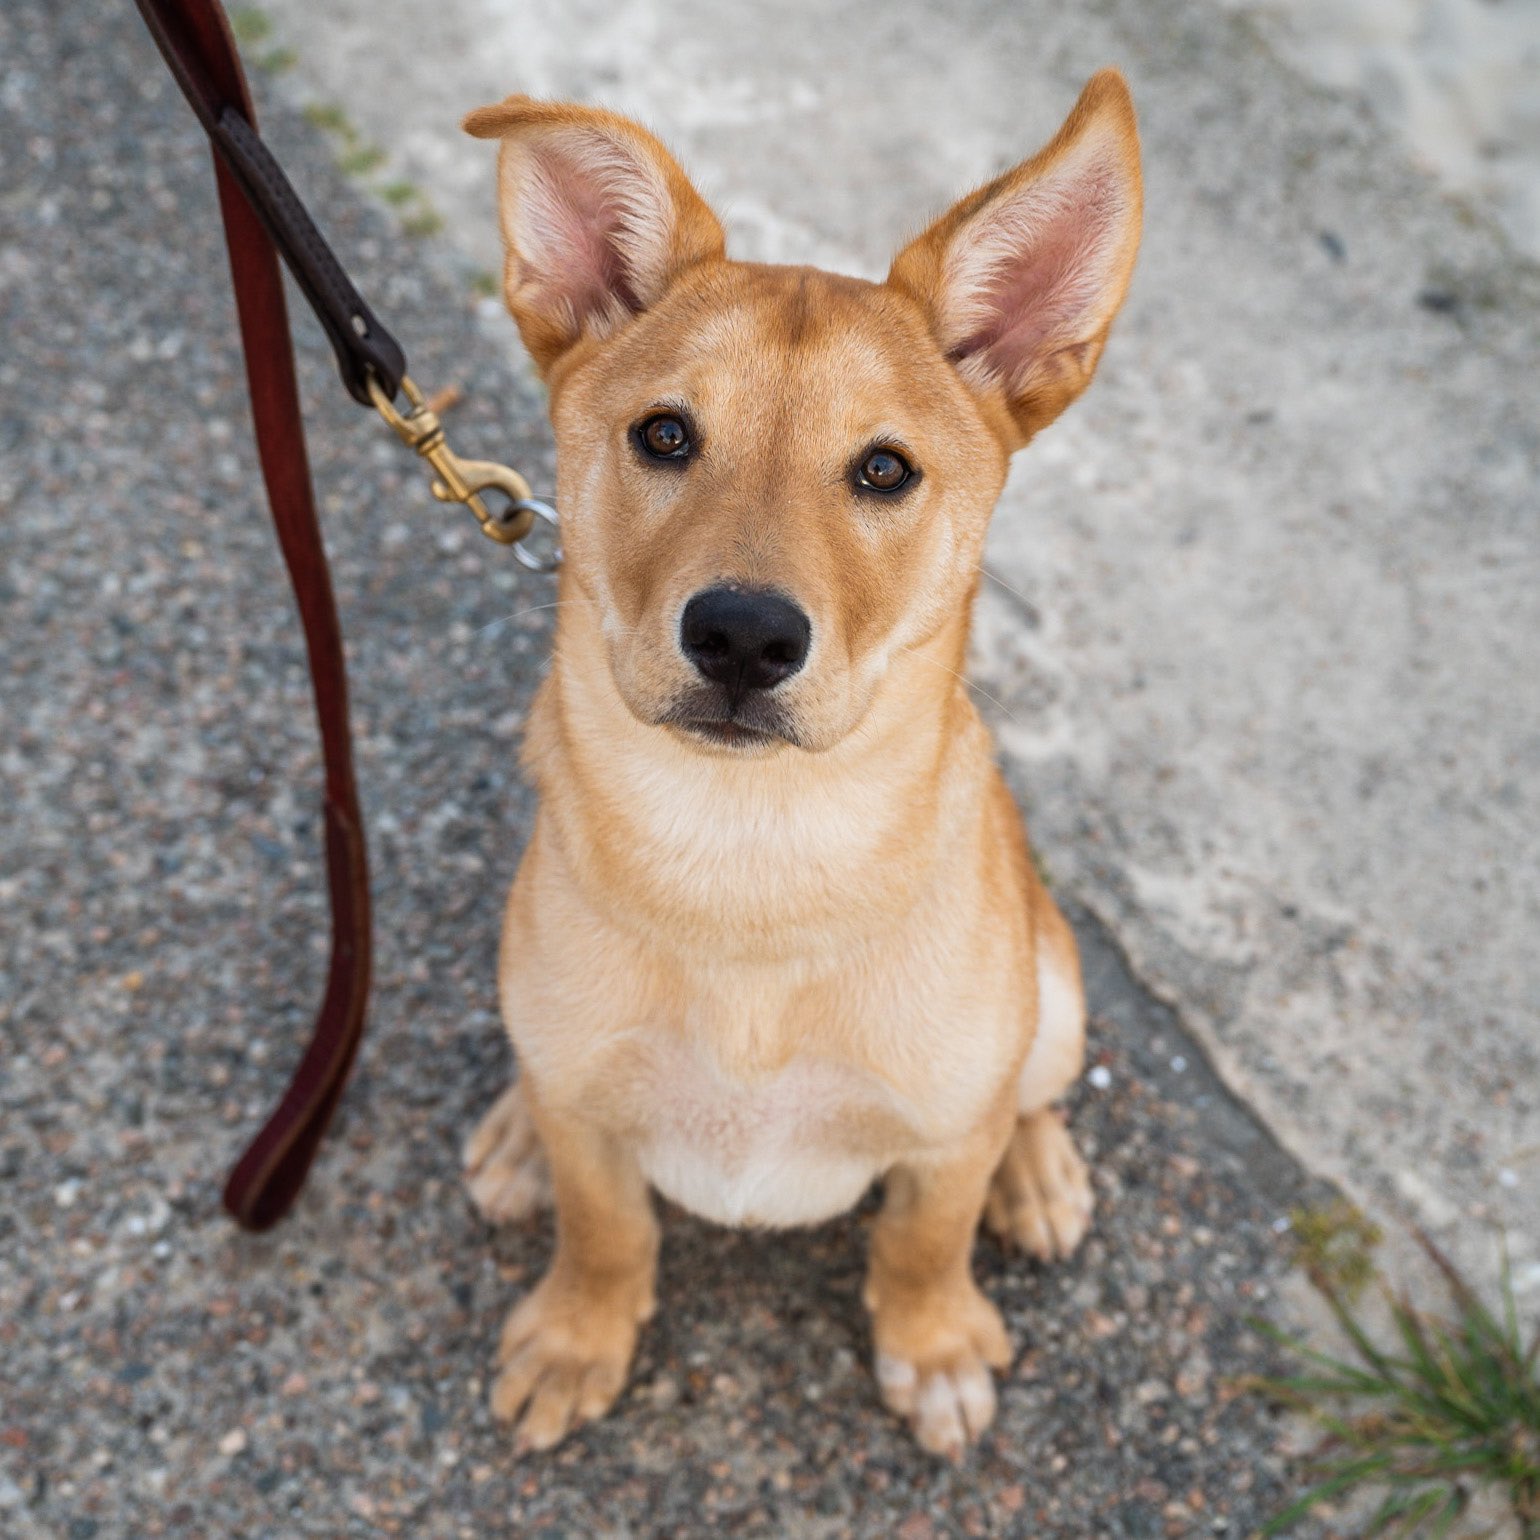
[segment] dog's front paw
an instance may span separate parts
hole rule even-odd
[[[551,1204],[549,1171],[519,1082],[514,1083],[507,1089],[480,1122],[464,1148],[464,1176],[471,1197],[482,1214],[493,1223],[518,1221]]]
[[[885,1405],[907,1420],[919,1444],[928,1451],[957,1461],[992,1422],[996,1408],[996,1395],[991,1368],[1006,1369],[1012,1357],[1003,1322],[996,1307],[969,1281],[964,1289],[934,1294],[907,1305],[874,1297],[875,1370]]]
[[[491,1409],[499,1420],[518,1421],[516,1444],[517,1452],[550,1449],[580,1424],[603,1416],[622,1390],[635,1346],[639,1326],[653,1311],[650,1283],[621,1288],[599,1295],[559,1281],[549,1274],[508,1316],[497,1357],[501,1368],[491,1393]]]
[[[1094,1205],[1088,1169],[1060,1115],[1047,1110],[1020,1117],[1007,1149],[994,1175],[984,1214],[985,1223],[1007,1245],[1013,1243],[1040,1261],[1067,1260],[1087,1233]]]

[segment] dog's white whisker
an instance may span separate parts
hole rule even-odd
[[[977,692],[997,707],[1017,726],[1023,725],[1017,716],[996,697],[960,672],[926,656],[914,649],[905,649],[900,655],[914,658],[937,668],[961,681],[966,687]]]
[[[1036,607],[1026,595],[1005,581],[987,567],[981,564],[980,569],[983,575],[1035,611]]]
[[[545,604],[530,606],[488,623],[477,629],[475,634],[479,636],[487,632],[511,623],[528,615],[556,608],[570,601],[564,600],[556,600]]]
[[[529,606],[485,624],[473,634],[479,636],[512,623],[529,615],[579,602],[592,602],[587,595],[578,594],[574,597],[552,601],[544,604]],[[616,626],[615,630],[620,636],[629,637],[634,634],[636,627]]]

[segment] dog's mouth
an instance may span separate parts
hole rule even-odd
[[[658,725],[677,730],[695,741],[718,748],[742,751],[768,747],[778,743],[797,744],[799,740],[794,727],[784,710],[765,698],[747,698],[736,703],[704,696],[703,692],[679,700],[662,715]]]
[[[691,736],[721,747],[736,748],[757,746],[784,739],[784,735],[766,731],[731,721],[688,720],[672,724]]]

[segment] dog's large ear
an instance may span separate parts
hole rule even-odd
[[[1126,84],[1118,72],[1106,69],[1092,78],[1057,135],[1039,154],[960,201],[896,257],[887,281],[920,302],[944,351],[976,392],[1005,404],[1018,447],[1059,414],[1089,383],[1130,279],[1141,232],[1142,188],[1135,114]]]
[[[462,126],[474,137],[500,139],[499,174],[500,217],[505,246],[505,298],[529,351],[543,374],[583,336],[603,337],[655,302],[684,268],[725,254],[722,227],[670,155],[651,134],[626,118],[601,110],[516,96],[469,113]]]

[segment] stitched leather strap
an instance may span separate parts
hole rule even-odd
[[[389,398],[395,398],[406,366],[402,350],[352,285],[278,164],[245,116],[228,105],[221,112],[212,137],[226,164],[238,177],[247,199],[271,234],[331,342],[344,384],[358,403],[371,406],[367,380],[372,372],[379,380]]]
[[[274,157],[256,132],[255,119],[234,46],[216,0],[135,0],[161,52],[226,167],[236,176],[247,200],[276,245],[331,342],[344,383],[356,402],[369,406],[368,377],[373,372],[393,400],[406,367],[402,349],[354,287]]]
[[[332,921],[332,949],[324,999],[307,1049],[283,1099],[235,1167],[224,1190],[225,1206],[244,1227],[264,1230],[283,1216],[297,1196],[344,1087],[361,1036],[370,975],[370,903],[365,849],[352,765],[341,635],[312,493],[296,387],[290,331],[277,253],[280,248],[334,343],[344,380],[357,399],[368,401],[364,373],[374,368],[392,394],[405,368],[400,349],[359,298],[255,132],[252,106],[228,24],[217,0],[135,0],[157,43],[214,145],[216,177],[243,345],[257,447],[269,504],[304,630],[324,757],[326,846]]]

